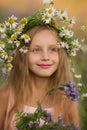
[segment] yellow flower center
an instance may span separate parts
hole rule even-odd
[[[64,12],[64,10],[61,10],[61,14],[65,13]]]
[[[46,15],[45,18],[47,20],[50,18]]]
[[[17,44],[20,44],[20,41],[17,41]]]
[[[20,22],[20,24],[26,24],[27,20],[25,19],[21,19]]]
[[[25,34],[24,37],[25,35],[25,39],[29,39],[30,38],[29,35]]]
[[[15,32],[19,32],[19,29],[17,28],[16,27]]]
[[[1,28],[4,28],[4,25],[0,25]]]
[[[9,21],[10,24],[13,24],[14,23],[14,19],[12,18],[10,18]]]
[[[53,11],[51,10],[53,9],[49,9],[48,13],[51,14],[52,14]]]
[[[7,52],[3,52],[3,55],[6,56],[7,56]]]
[[[10,61],[12,61],[13,57],[11,56],[9,56],[8,59]]]
[[[17,35],[15,34],[10,38],[11,41],[15,41],[13,40],[17,39]]]
[[[12,66],[12,64],[8,63],[7,66],[9,68],[13,67]]]
[[[6,43],[3,41],[0,42],[1,46],[2,45]]]

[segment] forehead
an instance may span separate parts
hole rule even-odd
[[[31,46],[34,45],[42,45],[46,44],[47,45],[52,45],[50,44],[55,45],[56,44],[58,39],[57,34],[50,30],[46,29],[45,30],[41,30],[35,34],[32,40],[31,45]]]

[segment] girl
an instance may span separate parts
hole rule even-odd
[[[47,92],[52,88],[54,88],[61,84],[64,84],[72,80],[72,76],[71,74],[70,67],[67,54],[66,49],[62,48],[58,49],[57,46],[57,42],[61,41],[60,36],[59,38],[58,33],[54,28],[40,25],[35,27],[31,29],[27,32],[31,38],[31,42],[27,45],[29,50],[26,54],[24,52],[24,54],[19,52],[19,48],[17,48],[13,61],[13,67],[11,71],[8,76],[7,82],[6,82],[4,87],[0,89],[0,130],[4,129],[5,130],[16,130],[15,123],[15,118],[14,109],[17,108],[21,111],[21,110],[27,113],[32,113],[36,110],[37,106],[37,101],[41,101],[42,103],[42,108],[45,109],[51,113],[54,121],[57,121],[58,117],[58,116],[62,115],[64,118],[64,123],[68,125],[69,124],[73,122],[78,129],[79,127],[78,104],[75,102],[69,99],[65,94],[65,92],[58,90],[49,95],[49,93],[47,96]]]

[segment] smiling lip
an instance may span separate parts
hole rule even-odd
[[[37,65],[44,69],[46,69],[51,68],[49,67],[53,65],[51,64],[41,64]]]

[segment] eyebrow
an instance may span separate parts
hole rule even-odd
[[[43,48],[43,47],[39,45],[35,45],[29,48],[35,48],[33,47],[39,48]],[[52,45],[48,45],[48,48],[53,47],[57,47],[57,44],[53,45],[55,44],[50,44]]]
[[[56,46],[57,43],[56,41],[56,44],[49,44],[49,46]],[[40,47],[42,45],[37,44],[35,45],[34,46]]]

